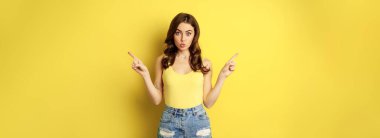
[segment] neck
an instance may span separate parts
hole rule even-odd
[[[189,50],[179,51],[181,50],[177,51],[177,56],[184,56],[188,57],[190,54]]]

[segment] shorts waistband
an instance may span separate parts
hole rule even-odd
[[[165,111],[170,112],[168,113],[178,114],[191,113],[195,113],[205,111],[202,104],[199,105],[194,107],[181,109],[182,108],[177,108],[171,107],[167,105],[165,107]]]

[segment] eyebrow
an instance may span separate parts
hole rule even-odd
[[[183,32],[181,30],[177,29],[177,30]],[[189,31],[193,31],[191,30],[188,30],[185,32]]]

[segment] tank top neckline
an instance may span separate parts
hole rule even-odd
[[[183,76],[188,75],[194,73],[194,71],[191,71],[185,74],[179,73],[175,71],[172,67],[173,66],[169,66],[169,67],[172,71],[173,72],[176,74],[183,75]]]

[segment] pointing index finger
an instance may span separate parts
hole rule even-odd
[[[235,59],[238,55],[238,53],[234,54],[230,59],[229,62],[230,62]]]
[[[135,58],[135,56],[130,52],[127,53],[133,58]]]

